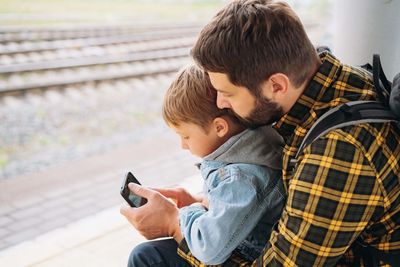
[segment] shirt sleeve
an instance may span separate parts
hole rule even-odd
[[[320,138],[304,150],[304,152],[299,158],[298,164],[289,183],[288,192],[288,199],[277,229],[272,232],[270,240],[259,259],[252,266],[334,266],[349,248],[351,244],[366,227],[372,218],[382,215],[384,208],[382,193],[381,189],[366,153],[352,136],[348,134],[342,136],[335,131],[328,134],[326,138]],[[250,263],[238,263],[230,266],[250,266]],[[185,257],[183,246],[179,254],[190,261],[189,257]],[[193,259],[192,265],[197,267],[196,263]]]
[[[252,179],[259,179],[251,174],[245,172],[239,168],[223,168],[227,178],[220,182],[215,188],[211,188],[207,194],[209,205],[209,211],[199,205],[191,205],[180,210],[180,224],[182,233],[186,240],[187,245],[192,254],[198,259],[206,264],[219,264],[225,262],[229,257],[234,249],[248,236],[264,213],[267,201],[263,201],[265,196],[256,189]],[[219,179],[221,178],[209,177],[208,179]],[[218,175],[217,171],[210,175]]]

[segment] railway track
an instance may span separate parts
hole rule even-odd
[[[132,43],[125,43],[100,45],[86,46],[66,47],[55,50],[46,50],[39,52],[31,52],[19,53],[12,55],[4,54],[0,54],[0,66],[11,66],[17,64],[38,63],[47,61],[69,59],[78,59],[86,57],[104,57],[110,55],[118,55],[148,51],[181,47],[190,47],[193,43],[196,37],[192,36],[186,37],[170,37],[169,39],[148,41],[140,41]]]
[[[180,29],[198,28],[201,25],[190,23],[186,23],[184,24],[138,24],[134,25],[130,24],[124,25],[82,25],[78,27],[74,25],[56,26],[51,27],[49,26],[36,27],[22,26],[16,26],[0,27],[0,43],[14,42],[14,43],[18,42],[35,41],[43,40],[48,41],[64,39],[90,38],[92,37],[107,36],[136,33],[147,32],[159,30]]]
[[[191,28],[187,29],[169,29],[138,33],[131,33],[120,35],[115,35],[96,37],[72,39],[65,39],[50,41],[45,41],[29,42],[31,41],[17,43],[13,42],[4,43],[0,44],[0,53],[4,55],[12,55],[33,52],[40,52],[71,48],[82,48],[94,46],[100,46],[121,44],[169,39],[184,36],[192,36],[198,33],[198,28]]]
[[[189,26],[179,28],[167,27],[163,30],[158,28],[131,34],[118,35],[124,30],[116,31],[117,35],[60,40],[32,42],[27,42],[0,44],[0,96],[21,94],[31,91],[38,91],[50,89],[61,89],[72,86],[79,89],[79,85],[92,82],[99,83],[111,80],[118,80],[176,72],[180,68],[188,61],[189,50],[195,40],[195,35],[200,31],[198,27]],[[100,34],[103,31],[96,29]]]

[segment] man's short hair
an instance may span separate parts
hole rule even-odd
[[[284,73],[295,86],[299,86],[307,80],[318,59],[315,49],[308,37],[300,20],[287,3],[264,0],[238,0],[231,2],[216,14],[214,18],[203,28],[197,41],[191,52],[194,59],[205,71],[225,73],[233,84],[246,87],[254,94],[258,94],[261,84],[274,73]]]
[[[212,85],[207,74],[197,66],[193,65],[190,65],[179,72],[177,76],[170,86],[165,95],[162,111],[163,117],[167,124],[171,124],[178,127],[182,122],[195,124],[206,130],[212,121],[216,118],[227,114],[228,111],[219,109],[216,104],[217,92]]]

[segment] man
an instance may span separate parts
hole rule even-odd
[[[400,248],[400,142],[399,130],[393,123],[372,124],[368,123],[343,127],[329,132],[305,148],[299,157],[295,167],[291,168],[289,163],[296,153],[301,142],[315,121],[330,109],[343,103],[356,100],[376,100],[377,95],[369,75],[359,69],[345,65],[328,53],[317,55],[297,16],[286,4],[260,0],[232,1],[222,9],[202,31],[192,51],[193,58],[209,75],[211,82],[218,92],[217,104],[219,108],[230,108],[251,127],[276,122],[275,127],[285,140],[283,160],[283,180],[287,190],[288,198],[283,214],[262,254],[253,265],[276,266],[352,266],[378,264],[377,257],[393,265],[398,264]],[[137,211],[122,209],[122,213],[148,238],[159,237],[151,234],[149,227],[158,227],[171,236],[179,243],[178,253],[194,266],[202,266],[188,251],[176,221],[167,226],[152,224],[151,220],[161,221],[159,217],[145,210]],[[160,194],[141,188],[134,188],[135,192],[158,200],[158,208],[167,203]],[[174,221],[177,213],[173,205],[169,205],[168,215],[163,220]],[[225,266],[236,266],[233,262],[241,262],[242,266],[252,265],[234,257]],[[180,199],[189,198],[189,194],[181,193],[173,197]]]

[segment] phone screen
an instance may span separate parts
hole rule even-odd
[[[134,194],[129,190],[128,185],[128,184],[132,182],[140,185],[140,183],[139,182],[131,172],[128,172],[125,176],[125,177],[121,186],[120,192],[122,196],[128,203],[131,207],[139,207],[145,204],[147,201],[146,199]]]

